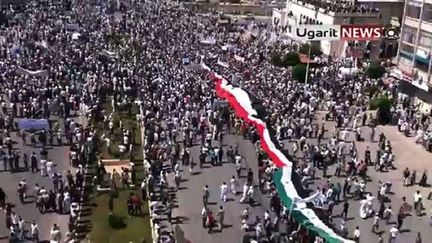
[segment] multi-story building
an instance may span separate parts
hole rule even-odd
[[[431,75],[432,67],[432,60],[431,56],[432,44],[432,0],[406,0],[405,4],[400,37],[400,46],[396,60],[399,70],[395,76],[399,76],[401,80],[406,81],[401,83],[401,89],[403,93],[407,93],[414,98],[415,103],[422,103],[423,109],[426,110],[431,108],[429,104],[432,104],[432,79]]]

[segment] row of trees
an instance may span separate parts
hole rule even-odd
[[[271,62],[275,65],[281,67],[292,67],[302,63],[301,62],[299,55],[300,54],[308,55],[309,53],[309,47],[310,49],[310,58],[312,59],[318,56],[322,55],[322,51],[317,47],[315,46],[311,46],[307,44],[304,44],[299,47],[299,51],[297,52],[292,51],[287,53],[283,55],[283,54],[279,52],[275,52],[271,54]]]
[[[298,52],[291,51],[283,55],[279,52],[275,52],[271,54],[271,63],[279,67],[294,67],[298,65],[302,65],[299,54],[303,54],[308,55],[309,53],[309,47],[310,49],[310,58],[312,59],[318,56],[322,55],[322,51],[318,47],[311,45],[307,44],[303,44],[298,48]],[[369,78],[374,79],[380,79],[384,75],[386,71],[384,66],[378,61],[372,61],[366,70],[366,74]],[[304,69],[303,67],[299,67],[296,69],[300,70]]]
[[[278,52],[271,53],[271,63],[276,66],[281,67],[286,67],[284,68],[292,67],[292,74],[294,79],[300,82],[304,82],[306,77],[307,67],[306,65],[301,63],[301,60],[299,54],[310,55],[310,59],[312,59],[323,54],[319,47],[313,46],[308,45],[310,44],[304,44],[299,47],[297,52],[292,51],[285,54],[284,55]]]
[[[379,79],[385,74],[386,70],[384,66],[382,65],[380,61],[372,61],[366,70],[366,74],[369,78],[374,79]]]

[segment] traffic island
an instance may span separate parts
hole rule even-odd
[[[102,104],[103,108],[101,114],[98,114],[99,119],[93,119],[89,122],[93,127],[97,137],[96,144],[97,158],[87,172],[88,176],[87,183],[91,188],[89,192],[90,198],[87,204],[91,209],[91,214],[81,218],[81,238],[86,242],[149,242],[153,242],[150,221],[148,202],[142,200],[141,195],[140,184],[144,178],[143,153],[140,128],[136,116],[139,110],[133,103],[131,107],[113,107],[110,98]],[[134,203],[128,207],[128,201]]]

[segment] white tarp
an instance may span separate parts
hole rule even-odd
[[[73,23],[75,24],[66,23],[65,25],[65,29],[69,31],[78,31],[80,28],[79,24]]]
[[[234,59],[237,61],[241,62],[245,62],[245,58],[237,55],[234,55]]]
[[[225,45],[220,48],[224,51],[230,51],[236,47],[233,45],[228,45],[230,44],[226,45]]]
[[[47,48],[48,48],[48,45],[46,41],[44,40],[43,40],[39,42],[35,42],[35,45],[40,47]]]
[[[347,67],[341,67],[339,70],[339,76],[344,76],[342,77],[354,75],[358,73],[358,68],[356,67],[349,68]]]
[[[218,60],[217,63],[219,65],[223,67],[224,67],[228,68],[229,66],[229,64],[225,62]]]
[[[201,40],[201,43],[204,44],[211,45],[215,45],[216,43],[216,39],[212,37],[208,38]]]
[[[100,53],[103,55],[114,58],[117,58],[118,56],[116,52],[111,52],[107,50],[104,50]]]
[[[44,70],[32,71],[25,69],[21,67],[20,66],[17,70],[17,74],[18,73],[22,75],[35,76],[48,76],[48,70]]]
[[[79,39],[81,35],[80,33],[76,32],[75,31],[72,35],[72,40],[79,40]]]

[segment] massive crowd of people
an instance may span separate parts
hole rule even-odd
[[[346,219],[351,198],[361,200],[360,218],[374,217],[388,220],[392,213],[383,199],[378,210],[372,208],[371,195],[365,193],[367,169],[374,163],[376,169],[382,171],[392,168],[394,160],[390,142],[383,136],[379,137],[380,146],[375,160],[370,150],[363,159],[357,152],[355,143],[363,140],[363,130],[371,128],[374,142],[374,122],[366,113],[369,98],[361,92],[373,82],[362,77],[337,78],[334,63],[327,59],[321,63],[331,68],[318,68],[311,72],[307,83],[294,82],[288,69],[273,66],[269,61],[270,53],[293,48],[291,44],[276,41],[270,44],[270,32],[259,26],[230,26],[218,23],[219,13],[212,11],[202,14],[184,8],[178,2],[133,0],[127,1],[70,1],[31,1],[22,9],[11,6],[4,12],[8,19],[2,31],[0,48],[2,97],[1,101],[2,157],[4,168],[12,173],[21,169],[27,169],[53,179],[53,185],[27,185],[24,180],[19,182],[18,192],[23,203],[32,197],[41,213],[52,211],[71,214],[69,233],[73,232],[82,195],[83,169],[94,152],[95,132],[92,126],[84,127],[70,119],[72,115],[81,114],[92,120],[99,116],[107,96],[111,94],[114,105],[141,101],[142,120],[146,135],[146,159],[150,164],[149,175],[142,185],[142,200],[149,196],[152,210],[163,206],[170,219],[172,207],[168,189],[167,173],[174,172],[177,186],[180,182],[179,162],[193,171],[195,164],[211,163],[218,166],[225,157],[236,164],[238,174],[242,173],[241,162],[242,155],[236,147],[222,148],[224,134],[239,133],[256,144],[259,170],[257,183],[252,171],[248,172],[248,178],[243,187],[241,202],[254,203],[255,185],[259,185],[260,191],[270,197],[272,212],[268,211],[262,218],[250,219],[246,208],[242,215],[242,229],[255,231],[249,242],[279,242],[283,239],[312,239],[312,235],[291,218],[281,202],[271,181],[271,176],[275,169],[260,149],[256,131],[239,119],[216,96],[213,83],[209,80],[207,71],[200,69],[198,64],[204,63],[227,78],[233,85],[241,87],[260,100],[269,113],[268,122],[275,128],[277,139],[288,148],[297,164],[297,172],[306,188],[318,169],[327,177],[327,166],[336,164],[335,178],[345,176],[344,184],[329,182],[317,188],[323,192],[315,206],[325,212],[323,218],[331,224],[334,204],[343,203],[343,215]],[[32,222],[31,234],[27,234],[22,219],[0,191],[0,202],[6,210],[6,220],[12,243],[27,238],[39,242],[37,224]],[[57,172],[45,147],[70,144],[75,172]],[[20,130],[15,118],[49,118],[55,116],[62,122],[51,124],[49,129],[36,132]],[[211,233],[218,222],[218,228],[223,229],[224,215],[223,205],[215,215],[207,208],[208,188],[203,187],[203,224]],[[10,133],[18,131],[24,145],[43,148],[29,155],[21,155],[15,151]],[[326,118],[335,122],[334,134],[328,139],[323,123],[318,124],[313,120],[318,110],[328,111]],[[225,200],[227,193],[241,191],[234,177],[221,185],[221,200]],[[402,205],[398,213],[398,224],[389,231],[389,239],[395,239],[404,219],[406,206]],[[349,234],[343,223],[336,231],[358,240],[361,234],[357,228]],[[198,141],[202,149],[199,158],[194,158],[188,151]],[[56,224],[51,231],[51,242],[60,242],[61,234]],[[163,238],[158,225],[159,216],[156,209],[152,215],[157,231],[157,237]],[[383,182],[378,194],[378,199],[384,198],[390,184]],[[420,209],[421,196],[415,196],[415,207]],[[356,142],[347,142],[351,132],[356,134]],[[427,184],[427,173],[424,171],[421,181]],[[420,118],[422,127],[430,121]],[[386,92],[395,96],[394,87]],[[169,169],[163,166],[164,162],[171,165]],[[280,225],[285,225],[286,230],[280,230]],[[328,77],[337,79],[328,83]],[[24,167],[19,166],[22,157]]]

